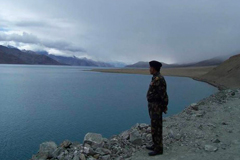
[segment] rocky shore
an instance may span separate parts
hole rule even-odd
[[[107,138],[103,138],[101,134],[93,133],[86,134],[82,144],[78,142],[71,142],[66,140],[59,145],[53,142],[45,142],[40,144],[40,148],[37,154],[32,156],[31,160],[113,160],[127,160],[170,159],[180,159],[189,160],[196,159],[212,160],[216,159],[220,160],[224,159],[239,160],[240,154],[240,124],[240,89],[236,89],[232,90],[229,89],[223,90],[187,107],[180,113],[170,117],[164,118],[163,127],[163,132],[164,154],[154,157],[148,157],[145,146],[153,143],[152,142],[150,128],[149,124],[137,124],[130,129],[108,139]]]

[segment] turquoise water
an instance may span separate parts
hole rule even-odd
[[[137,123],[150,123],[147,110],[146,93],[151,79],[151,75],[141,75],[102,73],[87,71],[83,70],[87,68],[64,66],[39,66],[17,65],[0,65],[0,160],[19,160],[30,159],[32,155],[38,151],[39,144],[45,141],[54,141],[58,144],[67,138],[71,141],[78,141],[82,142],[84,135],[88,132],[93,132],[100,133],[105,137],[109,137],[128,129]],[[168,85],[168,92],[170,100],[168,116],[175,114],[179,112],[191,103],[195,102],[217,91],[216,88],[202,82],[195,81],[189,78],[171,77],[165,77]]]

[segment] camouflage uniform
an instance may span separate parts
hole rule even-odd
[[[152,80],[147,93],[148,107],[149,113],[151,120],[151,130],[154,149],[156,151],[163,151],[163,145],[162,140],[163,142],[162,133],[162,113],[165,109],[166,106],[167,108],[168,100],[168,96],[166,90],[167,87],[166,84],[164,77],[158,72],[154,75],[153,74]]]

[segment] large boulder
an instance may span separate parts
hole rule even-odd
[[[84,138],[84,144],[86,143],[90,145],[92,145],[90,146],[94,148],[101,147],[103,144],[103,140],[104,140],[101,134],[93,133],[87,133]]]
[[[136,145],[142,145],[142,140],[141,135],[138,130],[134,129],[135,130],[131,131],[130,136],[130,142],[131,142]]]
[[[41,144],[40,143],[40,148],[37,155],[36,156],[36,157],[42,159],[40,158],[45,159],[54,157],[53,153],[57,148],[57,144],[54,142],[45,142]]]
[[[130,136],[130,131],[128,130],[123,132],[120,134],[120,137],[125,140],[128,140]]]

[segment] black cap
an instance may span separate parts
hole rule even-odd
[[[161,66],[162,68],[162,63],[161,63],[157,61],[154,60],[149,62],[150,67],[151,67],[155,68],[159,73]]]

